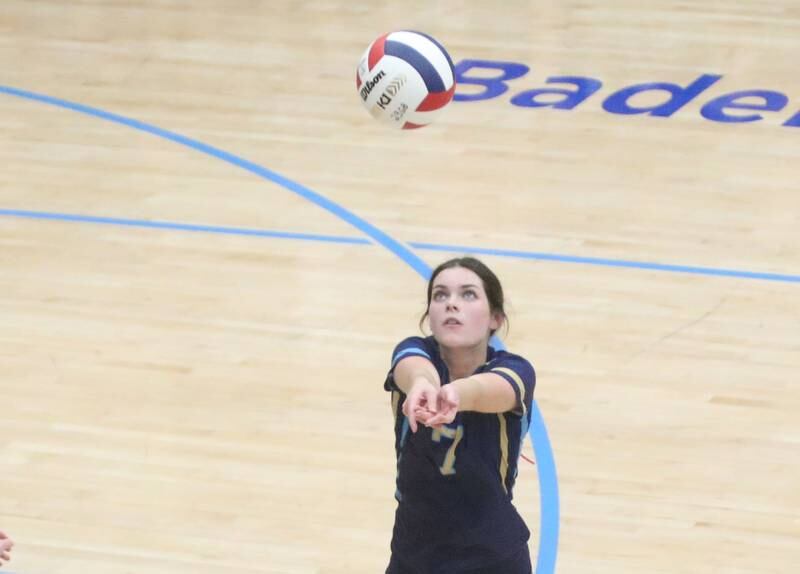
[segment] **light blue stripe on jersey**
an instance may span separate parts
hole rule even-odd
[[[401,432],[400,445],[400,449],[404,445],[409,428],[409,424],[408,420],[405,416],[404,418]]]
[[[429,354],[422,349],[413,347],[405,349],[397,353],[393,360],[392,365],[392,369],[396,365],[399,360],[404,357],[411,354],[416,355],[423,356],[430,360],[432,359]]]
[[[405,442],[409,429],[409,423],[407,418],[400,411],[399,416],[403,416],[403,422],[401,431],[401,435],[399,447],[401,451]],[[397,474],[399,477],[399,472],[400,462],[402,458],[402,452],[399,452],[397,459]],[[395,497],[397,501],[402,501],[402,494],[398,487],[395,493]]]

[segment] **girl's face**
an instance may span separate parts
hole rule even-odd
[[[472,271],[463,267],[453,267],[441,271],[434,279],[429,307],[429,320],[432,333],[439,344],[449,348],[467,348],[487,344],[490,337],[490,332],[499,328],[502,324],[502,316],[491,313],[489,304],[481,278]]]

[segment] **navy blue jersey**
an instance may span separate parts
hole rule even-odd
[[[392,393],[392,407],[395,419],[395,445],[397,460],[396,498],[398,502],[392,541],[392,563],[402,563],[407,570],[421,574],[437,573],[450,574],[474,570],[506,561],[526,547],[529,531],[511,502],[520,450],[530,422],[535,375],[532,365],[520,356],[488,347],[487,362],[479,367],[474,374],[492,372],[506,379],[516,394],[517,404],[513,410],[505,413],[458,412],[453,422],[437,430],[419,425],[417,433],[410,432],[408,421],[402,411],[405,395],[394,383],[393,371],[398,362],[409,356],[421,356],[430,360],[437,370],[443,385],[450,382],[449,374],[434,337],[410,337],[401,342],[394,350],[391,367],[383,388]]]

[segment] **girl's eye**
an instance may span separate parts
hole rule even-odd
[[[435,293],[434,292],[433,299],[436,301],[442,301],[446,299],[446,295],[443,291],[439,291]]]
[[[465,299],[473,299],[477,298],[477,294],[475,291],[471,290],[466,290],[463,295]]]

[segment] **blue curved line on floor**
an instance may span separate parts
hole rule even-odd
[[[531,420],[528,432],[535,451],[538,481],[540,486],[540,500],[542,501],[540,509],[540,543],[535,572],[539,574],[543,572],[554,573],[558,543],[558,528],[552,529],[551,524],[559,525],[559,500],[558,481],[550,479],[557,476],[553,454],[547,430],[539,408],[535,400],[531,402]],[[497,349],[506,350],[505,344],[497,337],[493,335],[491,343]],[[547,506],[542,502],[548,500]],[[545,541],[545,533],[548,537]]]
[[[220,149],[176,133],[133,119],[92,107],[41,94],[0,85],[1,93],[66,109],[139,130],[185,146],[243,169],[279,185],[317,205],[354,227],[397,256],[426,280],[432,271],[427,264],[407,247],[380,230],[336,203],[304,186],[252,162]],[[556,473],[544,476],[542,468],[556,471],[547,432],[536,432],[532,423],[531,436],[535,456],[538,462],[540,487],[541,525],[536,574],[554,574],[560,522],[559,515],[559,501],[551,498],[558,493]],[[531,413],[539,410],[535,405]],[[551,460],[543,460],[549,456]]]
[[[185,146],[243,169],[272,182],[319,206],[357,229],[396,255],[426,279],[431,270],[427,265],[406,246],[397,241],[379,229],[332,201],[308,188],[264,167],[245,159],[197,140],[130,118],[92,107],[44,95],[0,85],[0,92],[10,95],[70,110],[129,127]]]

